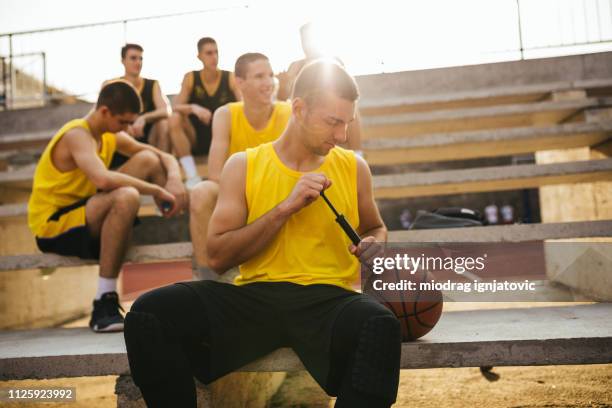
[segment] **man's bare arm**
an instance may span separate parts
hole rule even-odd
[[[304,64],[304,60],[299,60],[291,63],[287,71],[279,73],[277,77],[279,80],[279,87],[277,95],[277,99],[281,101],[285,101],[291,97],[291,93],[294,81]]]
[[[114,171],[108,170],[96,153],[96,147],[95,143],[84,129],[77,128],[67,132],[63,137],[70,154],[75,163],[86,175],[91,182],[99,189],[105,191],[110,191],[120,187],[129,186],[136,188],[141,193],[147,195],[151,195],[162,200],[170,202],[174,204],[175,199],[173,195],[161,187],[156,185],[125,174]]]
[[[358,208],[360,223],[358,231],[360,235],[364,237],[369,236],[373,236],[377,242],[386,242],[387,238],[387,230],[380,214],[374,198],[371,173],[368,165],[363,158],[356,155],[357,165]]]
[[[219,183],[223,167],[228,157],[230,145],[231,119],[230,111],[228,106],[224,105],[216,110],[213,117],[212,138],[210,150],[208,158],[208,180]]]
[[[219,197],[209,225],[207,244],[210,268],[220,273],[244,262],[261,252],[274,238],[291,215],[313,202],[319,197],[320,191],[328,187],[331,183],[323,174],[306,174],[298,182],[289,196],[268,212],[250,224],[246,225],[248,212],[245,195],[246,167],[246,154],[243,152],[232,155],[223,169],[220,185]]]
[[[185,74],[183,79],[180,92],[173,98],[172,109],[177,112],[187,115],[193,113],[192,104],[188,104],[189,95],[193,86],[193,76],[191,72]]]
[[[155,81],[153,87],[153,102],[156,109],[150,112],[145,113],[141,116],[147,124],[155,121],[161,119],[169,117],[172,112],[169,102],[167,98],[161,91],[158,81]]]
[[[364,159],[356,154],[357,164],[358,207],[360,222],[358,231],[362,239],[358,246],[352,245],[349,246],[349,251],[358,258],[363,264],[370,265],[373,259],[378,256],[382,256],[384,252],[384,244],[387,239],[387,230],[381,217],[373,197],[371,174],[368,166]]]
[[[176,159],[173,155],[166,153],[151,145],[138,142],[133,138],[122,132],[116,134],[117,142],[117,150],[123,154],[130,157],[139,152],[145,150],[151,151],[159,157],[166,174],[166,185],[163,187],[176,197],[176,205],[166,215],[171,216],[177,212],[187,208],[188,202],[188,197],[182,180],[182,176],[179,165]]]
[[[238,101],[242,100],[242,97],[241,92],[236,83],[235,78],[235,74],[232,72],[230,72],[229,77],[229,86],[232,91],[233,92],[236,99]]]

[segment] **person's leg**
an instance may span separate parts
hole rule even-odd
[[[389,408],[395,400],[399,383],[399,374],[401,351],[401,335],[399,323],[393,314],[383,306],[371,300],[364,299],[348,304],[337,317],[333,330],[331,347],[332,359],[330,381],[335,383],[331,388],[337,388],[336,408]]]
[[[148,137],[149,143],[162,151],[170,153],[171,151],[171,146],[169,132],[169,123],[168,119],[160,119],[151,125],[151,128]]]
[[[208,341],[210,332],[206,316],[205,306],[192,290],[182,285],[171,285],[142,295],[133,305],[125,320],[125,340],[131,372],[135,383],[139,386],[148,407],[196,407],[196,400],[193,367],[197,365],[208,365],[205,357],[209,352],[203,347],[195,362],[193,354],[186,351],[193,348],[185,346],[189,344],[200,344]]]
[[[100,239],[100,276],[109,279],[116,279],[122,265],[130,240],[133,226],[140,204],[140,194],[134,187],[121,187],[106,193],[98,193],[88,200],[85,209],[88,230],[92,236]]]
[[[191,146],[195,140],[195,133],[192,128],[187,116],[177,112],[173,112],[169,119],[169,131],[171,143],[176,156],[180,158],[185,156],[190,155]],[[191,132],[189,129],[191,127]]]
[[[137,190],[131,187],[122,187],[109,192],[97,194],[86,203],[86,217],[88,229],[93,237],[100,239],[100,269],[101,285],[105,285],[111,288],[112,284],[108,279],[116,279],[122,266],[126,251],[131,239],[132,229],[140,204],[140,195]],[[149,151],[141,151],[133,156],[117,170],[141,179],[163,186],[166,181],[166,174],[158,156],[154,153]]]
[[[185,172],[187,180],[190,181],[189,186],[194,185],[201,180],[197,172],[194,159],[191,153],[192,146],[196,144],[196,134],[188,116],[176,112],[169,118],[170,137],[175,154],[179,159],[179,161]]]
[[[140,194],[134,187],[122,187],[106,193],[99,193],[89,199],[85,207],[87,226],[92,236],[100,239],[100,276],[109,279],[116,279],[122,265],[130,240],[134,223],[140,204]],[[129,158],[128,162],[121,166],[118,171],[122,172],[147,181],[163,186],[166,181],[166,174],[158,156],[154,153],[149,151],[142,151]]]
[[[118,171],[149,182],[162,186],[164,186],[166,182],[166,172],[158,155],[151,151],[147,150],[143,150],[130,157],[128,161],[116,170]]]
[[[274,310],[275,303],[266,294],[266,284],[240,286],[208,281],[178,283],[143,295],[134,304],[126,317],[125,338],[131,372],[135,382],[140,388],[149,407],[195,407],[195,390],[192,376],[207,384],[257,359],[286,344],[283,329]]]
[[[131,238],[132,228],[140,204],[138,191],[131,187],[122,187],[106,193],[98,193],[89,199],[85,207],[85,214],[89,235],[94,239],[99,240],[100,249],[98,290],[94,299],[90,325],[95,332],[114,331],[123,330],[123,318],[120,313],[119,299],[116,292],[117,286],[117,279]]]
[[[197,267],[207,267],[208,263],[206,244],[207,240],[207,234],[209,222],[216,204],[219,188],[218,183],[206,180],[197,184],[190,194],[190,234],[193,245],[195,258]]]

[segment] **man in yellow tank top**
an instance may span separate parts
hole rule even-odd
[[[33,182],[33,188],[28,207],[28,221],[40,251],[91,259],[99,259],[99,283],[89,327],[96,332],[123,330],[123,318],[119,311],[118,296],[116,292],[117,278],[123,262],[140,203],[140,194],[152,195],[168,218],[185,208],[187,197],[180,175],[180,169],[174,157],[155,148],[138,142],[124,132],[138,117],[142,104],[136,89],[126,81],[120,80],[106,84],[101,90],[95,108],[84,118],[70,121],[59,130],[46,147],[37,165]],[[116,171],[108,170],[115,151],[128,156],[129,160]]]
[[[373,198],[369,168],[363,159],[336,146],[346,140],[346,128],[353,118],[358,91],[354,80],[340,65],[316,60],[304,68],[296,80],[292,101],[293,114],[286,130],[278,140],[234,155],[226,163],[221,176],[218,202],[211,219],[208,236],[209,265],[219,273],[239,264],[241,273],[235,285],[208,280],[185,282],[152,291],[140,297],[126,317],[125,338],[132,376],[149,406],[197,406],[193,375],[206,384],[280,347],[291,347],[313,377],[329,395],[337,396],[336,408],[388,408],[395,401],[398,387],[401,340],[399,322],[389,310],[368,296],[351,290],[356,274],[357,260],[367,263],[380,254],[381,246],[375,243],[386,240],[387,232]],[[357,247],[351,244],[320,197],[322,190],[348,218],[363,239]]]
[[[285,129],[291,114],[291,106],[285,102],[273,102],[274,85],[272,68],[267,57],[259,53],[247,53],[238,58],[235,65],[236,82],[244,101],[225,104],[214,113],[212,142],[208,162],[208,180],[201,182],[190,192],[190,232],[193,245],[196,265],[196,275],[202,278],[215,278],[216,274],[207,267],[206,239],[209,221],[216,203],[218,194],[218,184],[222,169],[227,159],[233,154],[277,139]]]

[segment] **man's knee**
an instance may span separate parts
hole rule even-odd
[[[190,210],[191,214],[198,214],[202,211],[206,211],[207,210],[211,212],[213,210],[217,200],[219,187],[217,183],[207,180],[205,180],[197,184],[194,189],[190,193]]]
[[[158,306],[156,305],[159,303],[155,296],[156,292],[154,289],[153,291],[147,292],[139,296],[135,301],[130,308],[130,312],[153,313],[153,315],[156,311]]]
[[[146,312],[134,311],[134,306],[126,316],[124,326],[124,336],[130,369],[135,383],[139,385],[156,382],[161,374],[160,370],[166,365],[163,356],[167,351],[165,349],[165,338],[161,323],[158,318],[154,314]]]
[[[156,290],[141,295],[133,304],[126,316],[124,326],[124,335],[130,368],[134,381],[138,385],[157,382],[162,375],[172,367],[172,362],[166,358],[172,348],[159,315],[160,304],[158,304],[161,299],[156,296]]]
[[[118,210],[122,212],[132,212],[136,213],[138,211],[140,204],[140,194],[136,188],[132,187],[125,186],[118,188],[112,192],[113,196],[113,209]]]
[[[133,155],[129,160],[138,162],[139,167],[149,169],[161,166],[161,161],[158,155],[154,152],[150,150],[146,149],[147,150],[142,150]]]
[[[400,324],[393,314],[389,312],[388,314],[374,314],[365,321],[358,336],[357,346],[355,350],[351,372],[349,373],[352,387],[360,392],[382,398],[391,402],[395,401],[399,382],[399,376],[401,353],[401,335]]]

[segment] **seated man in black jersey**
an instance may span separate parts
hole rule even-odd
[[[203,63],[203,69],[198,71],[190,71],[184,76],[180,92],[173,100],[173,113],[170,119],[170,134],[173,147],[186,175],[187,180],[186,184],[189,189],[193,188],[201,179],[197,171],[193,155],[208,155],[211,142],[211,132],[213,114],[217,108],[226,104],[240,99],[240,94],[232,72],[218,69],[218,48],[215,40],[209,37],[204,37],[199,40],[197,44],[198,53],[197,58]]]
[[[337,396],[336,408],[388,408],[395,401],[399,382],[401,339],[399,322],[389,310],[369,296],[355,291],[354,286],[359,278],[359,261],[368,263],[383,250],[377,243],[386,240],[387,232],[373,197],[371,174],[364,159],[336,145],[346,141],[347,126],[354,118],[358,89],[354,79],[338,64],[316,61],[304,67],[296,80],[292,102],[292,116],[284,133],[276,140],[232,155],[224,167],[220,178],[219,197],[208,230],[209,266],[219,273],[240,264],[240,274],[233,285],[210,280],[183,282],[149,292],[136,300],[126,318],[125,339],[132,376],[149,407],[196,407],[194,377],[205,383],[209,383],[281,347],[291,347],[312,376],[329,395]],[[351,243],[320,196],[323,189],[334,205],[357,230],[362,238],[357,247]]]
[[[140,142],[152,145],[164,152],[170,152],[170,144],[168,118],[171,113],[170,103],[162,92],[158,80],[144,78],[140,76],[143,64],[143,47],[137,44],[129,43],[121,47],[121,62],[124,67],[124,75],[120,78],[129,82],[138,90],[143,104],[143,110],[134,123],[127,128],[126,132]],[[113,158],[111,168],[116,168],[126,162],[128,158],[118,152]],[[110,82],[106,81],[103,86]]]

